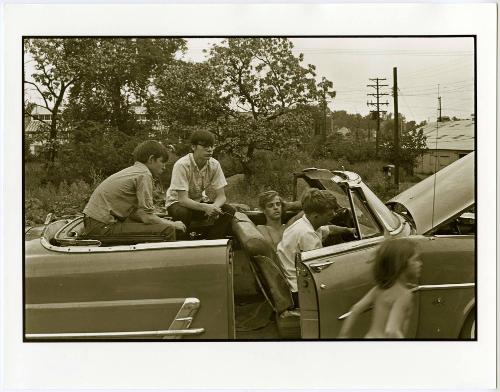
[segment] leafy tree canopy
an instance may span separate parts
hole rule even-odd
[[[304,119],[312,123],[312,114],[300,109],[310,105],[317,105],[335,96],[332,83],[324,78],[317,84],[314,65],[302,66],[303,54],[294,55],[292,42],[285,38],[229,38],[210,49],[208,64],[213,70],[214,84],[220,86],[219,90],[224,98],[229,100],[230,107],[233,112],[232,117],[223,128],[225,133],[221,135],[224,141],[223,150],[235,154],[241,158],[246,174],[252,175],[251,163],[256,149],[267,148],[280,154],[284,153],[289,145],[306,136],[300,134],[303,130]]]

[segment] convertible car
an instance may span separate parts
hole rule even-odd
[[[476,339],[475,283],[474,154],[472,152],[384,204],[354,172],[310,168],[294,174],[294,194],[298,194],[307,187],[332,190],[342,208],[337,211],[332,223],[356,228],[356,236],[328,238],[323,248],[301,253],[296,260],[300,308],[295,308],[274,251],[267,245],[255,225],[265,220],[261,211],[238,212],[233,220],[231,236],[209,241],[203,238],[206,222],[194,222],[190,241],[167,242],[154,236],[132,236],[128,238],[82,239],[83,218],[47,221],[45,226],[25,229],[24,290],[24,341],[124,339],[130,340],[197,339],[205,340],[260,339],[335,339],[350,309],[374,284],[371,271],[377,245],[386,238],[409,237],[418,243],[423,264],[421,277],[413,285],[415,306],[406,337],[412,339]],[[366,311],[355,325],[355,337],[363,338],[370,321],[372,311]],[[266,323],[250,323],[260,314]]]

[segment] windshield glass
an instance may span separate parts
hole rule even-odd
[[[367,238],[378,236],[383,234],[376,222],[369,209],[361,198],[359,192],[360,194],[360,189],[356,189],[353,193],[352,191],[354,209],[357,221],[359,225],[360,234],[362,239]]]
[[[351,209],[349,199],[345,191],[337,184],[331,181],[325,180],[320,180],[321,184],[323,185],[325,189],[330,190],[335,196],[338,203],[340,207],[344,208]],[[297,185],[299,200],[304,190],[310,188],[306,181],[299,179]]]
[[[361,189],[362,189],[366,199],[372,210],[380,219],[385,226],[391,231],[396,229],[400,226],[400,221],[396,215],[369,189],[362,181],[360,184]]]

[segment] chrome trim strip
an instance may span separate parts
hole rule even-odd
[[[327,261],[310,264],[310,268],[315,272],[318,273],[320,272],[331,265],[336,261],[334,260],[329,260]]]
[[[457,284],[453,284],[431,285],[424,285],[418,286],[411,288],[412,293],[413,292],[421,291],[436,290],[446,289],[463,288],[473,288],[475,285],[475,283],[461,283]],[[341,315],[336,319],[340,320],[343,320],[347,318],[351,313],[351,311],[348,312]],[[370,310],[374,307],[370,307],[365,312]]]
[[[181,298],[171,298],[167,299],[151,299],[129,300],[94,301],[82,302],[49,303],[33,304],[25,304],[25,310],[45,310],[56,309],[79,308],[94,308],[117,307],[136,306],[153,305],[172,304],[179,303],[184,300]]]
[[[455,283],[457,284],[453,284],[431,285],[421,285],[413,288],[410,290],[414,292],[418,291],[439,290],[447,289],[462,288],[473,288],[475,287],[475,283]]]
[[[343,314],[337,318],[339,320],[343,320],[350,316],[351,312],[351,311],[348,312]],[[371,306],[369,307],[361,313],[365,313],[373,309],[373,306]]]
[[[309,251],[303,252],[301,254],[301,261],[304,262],[310,261],[320,257],[329,256],[331,257],[346,252],[365,248],[381,242],[386,238],[382,235],[377,237],[363,239],[340,244],[338,244]],[[332,250],[335,246],[335,251],[332,255]]]
[[[137,250],[175,249],[182,248],[191,248],[210,247],[223,246],[227,245],[229,239],[204,240],[190,241],[155,242],[153,243],[142,243],[134,245],[125,245],[101,247],[93,246],[57,246],[50,244],[43,236],[40,240],[43,247],[52,251],[64,253],[92,253],[115,252],[119,252]]]
[[[403,217],[396,213],[395,214],[398,218],[400,221],[400,225],[394,230],[389,232],[390,235],[393,236],[400,234],[403,230],[405,226],[405,225],[409,225],[409,224]]]
[[[189,335],[191,330],[189,328],[199,308],[200,304],[200,299],[192,297],[187,297],[174,319],[169,327],[169,331],[176,331],[179,333],[174,335],[170,334],[166,336],[165,335],[165,339],[177,339],[184,335]]]
[[[165,339],[178,339],[184,336],[198,335],[204,332],[205,328],[189,328],[200,305],[200,301],[198,298],[188,297],[184,301],[168,330],[140,331],[114,332],[92,332],[58,333],[24,334],[27,339],[50,339],[73,338],[122,338],[138,336],[147,337],[159,337]],[[38,304],[26,305],[26,309],[46,309],[96,307],[123,306],[173,303],[178,303],[180,299],[154,299],[150,300],[128,300],[87,302]]]
[[[145,331],[116,332],[88,333],[58,333],[36,334],[25,334],[26,339],[46,339],[69,338],[115,338],[119,337],[122,338],[139,336],[148,337],[166,337],[183,335],[186,336],[198,335],[204,332],[204,328],[195,328],[197,329],[179,330],[167,330]]]

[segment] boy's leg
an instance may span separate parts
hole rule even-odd
[[[207,234],[207,239],[220,239],[225,237],[229,232],[229,228],[232,222],[234,215],[236,211],[233,207],[225,203],[220,209],[225,213],[218,217],[215,221],[213,225],[209,230]]]
[[[178,231],[177,234],[177,239],[183,240],[188,239],[189,235],[191,222],[193,218],[193,215],[197,215],[197,211],[194,211],[182,206],[178,203],[174,203],[167,208],[167,212],[173,221],[181,221],[185,224],[186,228],[186,232]]]
[[[115,223],[112,227],[112,235],[121,236],[119,235],[142,234],[160,235],[164,236],[166,241],[176,241],[176,232],[174,228],[168,224],[162,223],[144,224],[146,223],[127,221]]]
[[[137,234],[163,235],[166,241],[175,241],[176,237],[175,234],[175,230],[171,225],[162,223],[152,224],[146,224],[127,220],[123,222],[118,222],[111,224],[106,224],[88,217],[84,219],[86,238],[99,237],[122,236]]]

